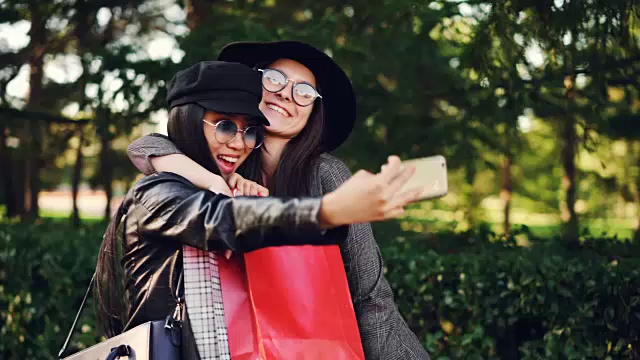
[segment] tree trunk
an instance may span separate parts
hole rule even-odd
[[[13,177],[15,175],[11,170],[13,167],[11,155],[6,145],[7,137],[7,130],[3,126],[0,130],[0,167],[5,170],[3,176],[3,189],[6,207],[6,217],[11,218],[19,215],[19,211],[16,203],[15,188],[14,190]]]
[[[208,14],[211,10],[207,8],[211,6],[212,0],[184,0],[188,28],[192,31],[202,25],[204,21]]]
[[[576,194],[576,169],[575,160],[577,145],[577,137],[574,119],[568,115],[563,121],[562,134],[563,141],[562,156],[562,161],[564,172],[562,183],[562,187],[565,192],[565,198],[562,207],[562,219],[564,222],[565,237],[571,247],[578,244],[578,239],[579,231],[577,214],[575,210]]]
[[[633,198],[636,205],[636,218],[634,228],[633,240],[637,242],[640,241],[640,174],[638,174],[636,178],[631,180],[631,184],[633,184]],[[635,157],[636,165],[637,168],[640,169],[640,141],[628,141],[628,149],[632,151]]]
[[[500,195],[503,202],[503,230],[505,235],[509,234],[510,230],[510,210],[511,206],[512,184],[511,167],[512,161],[512,157],[508,154],[503,161],[502,174],[502,189]]]
[[[106,204],[104,216],[107,221],[110,219],[111,215],[112,184],[112,172],[110,166],[110,143],[108,139],[102,138],[101,141],[102,148],[101,155],[101,166],[102,182],[102,186],[104,190],[106,199]]]
[[[29,122],[25,124],[25,131],[23,134],[23,139],[29,138],[25,143],[25,165],[26,169],[24,196],[24,217],[27,219],[35,219],[38,215],[38,197],[40,189],[40,163],[42,127],[38,120],[28,120]],[[30,91],[28,104],[37,104],[40,98],[42,86],[42,60],[31,64]]]
[[[42,165],[41,152],[42,154],[42,125],[38,122],[34,122],[31,124],[32,132],[31,154],[29,154],[29,173],[31,176],[28,185],[28,191],[29,197],[24,198],[28,205],[26,209],[27,210],[26,214],[28,219],[36,219],[39,215],[39,205],[38,203],[39,193],[41,189],[40,172]]]
[[[640,241],[640,196],[636,196],[635,198],[636,210],[636,218],[634,226],[633,241],[637,243],[638,242]],[[640,183],[637,185],[640,186]]]
[[[80,125],[78,128],[79,144],[76,153],[76,159],[72,179],[72,191],[73,205],[72,222],[74,227],[78,227],[81,222],[79,213],[78,202],[78,195],[82,172],[83,162],[83,157],[82,148],[84,141],[84,128]]]
[[[38,217],[38,197],[40,189],[40,171],[41,163],[40,159],[41,149],[41,124],[36,120],[31,120],[25,124],[21,144],[25,144],[24,152],[25,162],[25,185],[23,202],[24,206],[23,218],[32,219]],[[44,57],[46,44],[46,18],[39,8],[37,3],[29,3],[29,8],[31,15],[31,28],[30,32],[32,48],[28,61],[30,71],[29,84],[29,92],[26,107],[31,109],[38,108],[42,98]]]
[[[482,196],[476,190],[474,185],[476,180],[477,170],[475,165],[472,161],[466,162],[466,172],[465,179],[467,183],[471,185],[469,194],[468,195],[468,206],[464,212],[464,216],[470,229],[474,229],[477,223],[479,216],[480,202],[481,204]]]
[[[113,173],[111,163],[111,141],[108,127],[109,121],[109,109],[98,109],[97,114],[98,127],[97,130],[101,143],[100,162],[100,171],[103,189],[104,189],[106,197],[105,220],[108,221],[111,217],[111,204],[110,204],[112,197],[112,181]]]
[[[577,248],[580,246],[579,239],[579,225],[578,218],[575,208],[577,186],[576,179],[576,165],[575,163],[578,146],[578,142],[576,130],[576,120],[569,110],[576,100],[576,92],[575,88],[576,78],[575,70],[577,57],[576,37],[572,36],[571,44],[567,45],[565,55],[565,64],[571,75],[565,76],[564,81],[565,113],[561,119],[562,143],[562,161],[564,172],[562,184],[565,194],[562,212],[564,224],[564,233],[566,244],[569,248]],[[571,34],[578,34],[575,23]]]
[[[78,86],[82,90],[79,105],[80,110],[84,109],[87,104],[86,86],[87,86],[90,62],[85,56],[85,51],[91,47],[90,39],[91,35],[87,12],[88,8],[85,6],[79,6],[78,11],[76,34],[80,45],[78,50],[82,65],[82,75],[78,80]],[[79,141],[76,153],[76,160],[72,180],[72,194],[73,202],[72,223],[74,227],[79,227],[81,223],[78,204],[78,196],[80,184],[82,179],[83,157],[82,148],[84,144],[85,128],[80,124],[77,129]]]

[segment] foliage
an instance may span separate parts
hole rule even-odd
[[[131,178],[110,146],[140,131],[135,128],[164,106],[165,84],[176,70],[196,61],[214,59],[223,45],[232,41],[292,39],[304,40],[329,53],[345,70],[355,85],[359,112],[355,131],[338,153],[353,168],[377,169],[390,152],[406,158],[440,153],[446,156],[451,174],[451,190],[457,197],[456,210],[462,211],[471,226],[486,220],[479,203],[504,189],[503,173],[510,173],[514,197],[526,198],[526,209],[532,212],[558,212],[566,207],[589,205],[580,215],[603,217],[631,202],[640,209],[638,166],[637,156],[613,175],[597,163],[611,163],[608,142],[622,139],[635,149],[638,141],[638,39],[639,9],[636,3],[622,0],[608,1],[433,1],[397,0],[382,3],[299,0],[212,1],[200,0],[149,0],[101,2],[74,0],[55,3],[14,0],[2,2],[2,24],[12,24],[24,19],[41,25],[31,27],[29,43],[22,49],[8,49],[0,58],[0,97],[3,106],[21,108],[28,99],[13,99],[5,89],[34,54],[50,67],[75,63],[80,69],[62,80],[49,78],[45,70],[39,104],[46,111],[58,115],[63,109],[78,108],[76,116],[90,119],[84,151],[89,154],[85,167],[96,167],[83,173],[83,180],[108,188],[110,182]],[[66,132],[47,127],[41,143],[43,188],[69,181],[71,157],[54,159],[65,147]],[[177,49],[170,55],[155,57],[147,52],[161,40]],[[0,156],[0,161],[22,166],[20,147]],[[8,124],[4,130],[9,137],[30,138],[18,125]],[[537,125],[531,132],[521,121],[522,114]],[[563,175],[575,185],[563,190]],[[569,159],[575,157],[578,167],[574,173]],[[15,170],[18,182],[27,175]],[[607,199],[606,207],[597,205],[602,197]],[[638,217],[638,210],[622,217]],[[503,169],[505,157],[510,160],[508,169]],[[568,136],[573,144],[565,145]]]
[[[581,182],[582,174],[576,171],[576,160],[580,147],[589,153],[595,150],[597,134],[619,132],[623,129],[633,133],[638,126],[627,121],[623,127],[621,119],[631,120],[637,117],[637,107],[632,107],[633,99],[639,84],[637,76],[640,64],[638,40],[638,8],[636,3],[622,0],[605,2],[591,1],[517,1],[507,2],[490,0],[464,3],[466,13],[473,14],[442,28],[446,31],[461,23],[468,24],[474,28],[461,47],[460,63],[463,72],[478,79],[478,85],[489,90],[490,96],[498,99],[498,108],[492,112],[494,116],[508,115],[498,121],[513,131],[505,131],[507,154],[518,153],[519,130],[515,121],[525,107],[554,128],[553,136],[560,145],[554,158],[556,164],[562,164],[563,176],[560,209],[567,224],[567,240],[577,241],[578,221],[576,211],[576,199],[590,196],[580,192],[585,189]],[[611,96],[615,89],[626,101],[620,101],[619,96]]]
[[[623,243],[610,238],[586,238],[580,252],[572,252],[558,246],[559,241],[536,240],[530,248],[516,247],[514,238],[504,239],[483,228],[462,233],[442,232],[406,240],[393,240],[394,224],[389,222],[388,232],[378,232],[388,270],[386,276],[394,290],[400,311],[434,358],[518,358],[632,358],[637,355],[640,344],[640,262],[638,244]],[[0,226],[0,359],[48,359],[55,355],[63,343],[94,267],[95,257],[104,227],[104,223],[94,223],[75,230],[61,221],[47,221],[30,225],[3,222]],[[99,341],[92,305],[90,301],[79,325],[73,346],[83,348]]]
[[[543,242],[528,248],[516,247],[513,238],[500,242],[490,242],[493,237],[488,231],[472,232],[457,235],[457,243],[443,252],[427,249],[423,241],[416,240],[402,244],[391,243],[382,248],[388,268],[387,277],[394,289],[400,310],[434,358],[461,358],[476,359],[499,358],[521,358],[525,359],[554,358],[578,359],[587,358],[636,358],[640,353],[640,280],[638,246],[618,242],[613,239],[585,239],[581,252],[572,252],[558,246],[558,242]],[[437,234],[432,241],[439,244],[450,241],[450,234]]]
[[[639,246],[613,238],[581,236],[579,249],[568,250],[562,237],[539,239],[524,228],[506,238],[483,227],[482,201],[501,192],[504,158],[508,158],[513,208],[524,208],[530,213],[558,213],[563,206],[574,207],[583,219],[640,217],[639,27],[640,9],[634,1],[469,0],[463,2],[399,0],[381,2],[322,0],[233,0],[39,1],[12,0],[0,2],[0,25],[30,21],[29,42],[23,49],[10,49],[0,40],[0,105],[21,111],[26,104],[53,115],[77,107],[77,118],[89,118],[83,148],[86,158],[83,181],[107,189],[113,181],[131,182],[136,173],[122,152],[137,127],[164,105],[165,85],[176,70],[197,61],[214,59],[222,46],[231,41],[293,39],[307,41],[330,54],[345,70],[355,85],[359,112],[354,133],[338,153],[353,168],[377,169],[390,152],[406,158],[442,153],[448,159],[451,195],[434,203],[433,209],[462,213],[475,230],[465,232],[403,233],[395,222],[376,229],[388,266],[387,277],[395,290],[400,309],[435,358],[639,358]],[[0,359],[51,358],[60,347],[92,271],[104,224],[86,225],[76,231],[57,221],[32,224],[0,223]],[[14,145],[0,146],[0,164],[8,169],[1,178],[3,204],[27,182],[27,162],[41,167],[41,188],[53,188],[68,181],[75,153],[69,156],[69,138],[75,135],[73,123],[28,127],[7,115],[0,124],[0,141]],[[37,76],[30,77],[31,91],[25,100],[12,97],[7,91],[10,82],[31,66]],[[164,36],[174,41],[178,50],[169,58],[155,59],[146,53],[151,43]],[[92,311],[87,311],[76,345],[81,347],[98,341]],[[45,67],[77,62],[80,73],[59,79],[48,78]],[[183,16],[170,15],[177,7]]]
[[[145,52],[145,46],[150,36],[165,31],[173,25],[162,16],[166,2],[152,0],[97,2],[79,0],[58,2],[39,2],[15,0],[2,3],[2,11],[10,15],[2,18],[4,25],[9,25],[23,19],[30,22],[29,41],[25,46],[0,57],[0,106],[19,110],[0,124],[0,132],[4,135],[20,140],[13,150],[0,145],[0,165],[13,168],[25,181],[14,182],[6,178],[2,179],[6,199],[16,198],[7,208],[10,216],[36,217],[38,209],[37,195],[40,190],[41,168],[50,170],[44,174],[45,181],[61,176],[54,162],[67,147],[68,139],[79,135],[77,131],[61,131],[45,115],[27,119],[23,110],[37,110],[45,114],[58,115],[65,110],[74,113],[73,117],[90,120],[97,139],[101,150],[98,163],[101,173],[102,186],[110,197],[114,174],[110,172],[116,160],[110,157],[113,138],[129,135],[136,126],[148,120],[151,113],[163,107],[166,82],[174,71],[171,60],[151,60]],[[7,91],[10,82],[18,76],[22,65],[29,73],[29,91],[24,98],[10,96]],[[47,66],[59,71],[57,78],[50,78]],[[65,119],[71,125],[74,119]]]
[[[55,356],[62,345],[85,291],[94,269],[98,249],[105,226],[101,223],[85,226],[77,230],[64,223],[49,221],[42,221],[37,224],[26,224],[10,223],[5,221],[0,224],[0,358],[9,360],[26,359],[49,359]],[[98,340],[94,320],[92,303],[89,302],[79,326],[75,345],[92,344]]]

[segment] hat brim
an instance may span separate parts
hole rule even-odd
[[[276,42],[237,42],[226,45],[221,51],[218,57],[219,61],[238,62],[253,67],[260,64],[269,63],[284,58],[297,61],[309,68],[314,74],[321,95],[324,108],[326,125],[324,135],[324,144],[327,151],[333,150],[339,146],[348,138],[354,127],[356,116],[356,99],[352,84],[345,72],[337,64],[334,60],[325,53],[308,44],[297,41],[278,41]]]
[[[246,115],[252,120],[269,127],[270,123],[256,105],[256,100],[249,94],[241,92],[229,93],[224,94],[216,94],[216,93],[193,96],[185,96],[172,102],[171,107],[182,105],[189,103],[195,103],[208,110],[222,113]]]

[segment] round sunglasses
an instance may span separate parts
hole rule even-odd
[[[262,74],[262,85],[265,90],[272,93],[278,92],[284,89],[289,81],[293,82],[292,90],[292,97],[295,103],[300,106],[305,107],[313,104],[316,98],[323,98],[317,91],[315,87],[306,82],[297,82],[288,78],[284,73],[276,69],[258,69]]]
[[[223,144],[227,144],[234,140],[237,134],[241,132],[244,145],[248,148],[253,149],[259,148],[263,143],[265,135],[264,127],[260,126],[249,126],[241,130],[239,130],[235,122],[224,119],[216,122],[215,124],[203,118],[203,122],[215,128],[214,135],[217,141]]]

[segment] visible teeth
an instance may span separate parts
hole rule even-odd
[[[271,104],[267,104],[267,107],[279,113],[284,116],[286,116],[288,117],[289,115],[285,110],[275,105]]]
[[[226,161],[233,163],[237,162],[238,158],[226,156],[221,155],[218,157]]]

